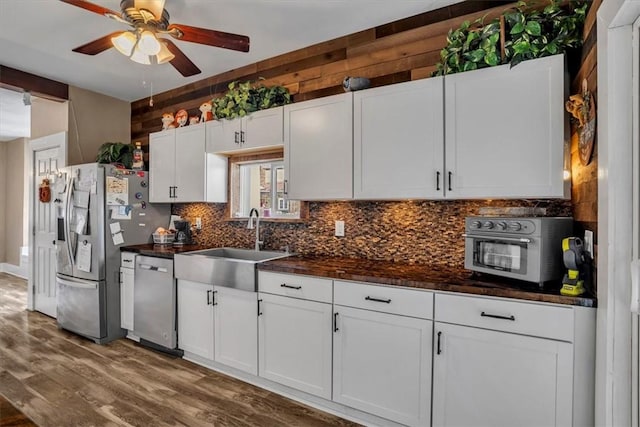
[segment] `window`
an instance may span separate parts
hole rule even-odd
[[[256,208],[262,218],[273,218],[296,219],[300,218],[300,202],[287,199],[284,193],[284,163],[281,158],[276,159],[236,162],[231,162],[231,218],[237,218],[248,217],[251,209]]]

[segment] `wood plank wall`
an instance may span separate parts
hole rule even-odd
[[[571,153],[572,193],[573,216],[581,227],[594,232],[597,244],[597,226],[598,184],[597,180],[598,166],[598,143],[596,138],[591,163],[585,167],[581,164],[578,152],[578,135],[574,126],[572,126]],[[590,7],[585,23],[583,37],[584,42],[581,57],[579,61],[580,66],[571,83],[571,95],[581,92],[582,80],[587,78],[588,86],[598,107],[597,92],[597,40],[596,13],[603,0],[594,0]]]
[[[148,144],[148,133],[161,130],[161,114],[166,111],[175,112],[180,109],[187,109],[191,115],[197,115],[200,104],[224,93],[229,82],[236,80],[243,81],[264,77],[266,85],[280,84],[288,87],[297,102],[343,92],[342,81],[345,76],[359,76],[371,78],[372,87],[429,77],[439,59],[439,52],[445,46],[447,30],[457,27],[466,20],[472,20],[486,15],[488,19],[495,17],[515,3],[500,1],[481,1],[475,0],[460,3],[307,47],[217,75],[154,96],[154,107],[149,107],[147,98],[132,102],[131,123],[132,141],[142,141],[144,145]]]

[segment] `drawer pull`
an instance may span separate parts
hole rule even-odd
[[[337,311],[335,314],[334,312],[334,332],[338,332],[339,330],[337,323],[337,319],[339,314]]]
[[[294,286],[288,285],[284,283],[280,285],[281,287],[286,288],[292,289],[299,290],[303,287],[301,286]]]
[[[208,290],[206,291],[207,295],[207,305],[211,305],[212,304],[211,301],[211,297],[210,299],[212,291],[210,290]]]
[[[442,353],[441,346],[441,337],[442,333],[440,330],[437,334],[437,353],[438,355]]]
[[[261,304],[263,300],[262,299],[258,299],[257,304],[257,315],[259,316],[263,315],[263,313],[261,309],[262,304]]]
[[[212,296],[212,304],[213,306],[218,305],[218,304],[216,300],[216,295],[218,291],[216,290],[217,291],[213,291]]]
[[[366,299],[365,300],[377,302],[388,303],[392,302],[391,301],[391,299],[381,299],[368,296],[364,298]]]
[[[498,319],[506,320],[515,321],[515,316],[511,315],[512,316],[504,316],[500,315],[488,314],[483,311],[482,313],[481,311],[481,317],[488,317]]]

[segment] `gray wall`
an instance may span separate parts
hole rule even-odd
[[[0,142],[0,263],[5,263],[6,229],[6,217],[5,208],[7,204],[6,191],[7,193],[7,179],[6,175],[7,163],[7,143]]]
[[[4,262],[18,266],[20,265],[20,249],[28,243],[23,240],[24,236],[23,230],[28,221],[23,212],[25,194],[24,190],[25,176],[25,160],[24,155],[25,145],[27,140],[23,138],[18,139],[2,143],[5,147],[4,153],[6,160],[6,165],[0,169],[5,176],[5,203],[0,204],[4,209],[4,223],[5,227],[4,242]]]

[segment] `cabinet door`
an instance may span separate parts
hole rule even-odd
[[[573,379],[572,348],[570,343],[436,322],[434,331],[433,382],[433,426],[568,426],[572,425],[572,383]]]
[[[284,106],[285,147],[285,183],[288,198],[298,200],[321,200],[352,199],[353,139],[352,135],[353,99],[351,92],[292,104]]]
[[[564,110],[565,90],[564,55],[550,57],[522,62],[512,69],[507,65],[449,75],[445,79],[446,153],[447,197],[456,199],[486,197],[496,198],[549,197],[570,197],[563,176],[563,168],[566,114]]]
[[[283,134],[283,106],[259,111],[250,114],[242,119],[241,141],[242,149],[275,146],[282,146],[284,137]]]
[[[210,360],[214,359],[213,302],[213,285],[206,284],[180,279],[177,285],[178,325],[178,347],[183,350]]]
[[[268,379],[302,391],[328,399],[331,399],[332,305],[292,298],[259,293],[259,375]]]
[[[165,202],[173,202],[171,187],[175,185],[175,130],[172,129],[150,134],[149,139],[149,173],[150,177],[149,188],[149,194],[150,202],[162,203]]]
[[[212,121],[206,122],[206,126],[207,152],[211,153],[230,152],[240,149],[240,141],[241,119],[225,120],[227,119],[221,119]]]
[[[222,363],[255,375],[258,373],[258,359],[257,293],[242,291],[230,288],[215,286],[213,302],[214,306],[214,339],[215,361]]]
[[[431,377],[432,321],[339,306],[335,306],[333,390],[333,400],[340,403],[410,426],[426,426],[430,425]]]
[[[121,328],[133,331],[133,315],[134,281],[135,270],[132,268],[124,268],[120,267],[120,278],[121,282],[120,293]]]
[[[354,199],[365,199],[438,198],[444,197],[443,186],[444,142],[443,89],[443,77],[437,77],[354,92]]]
[[[205,149],[205,124],[199,124],[176,129],[175,169],[176,167],[175,186],[176,186],[174,202],[192,202],[205,201],[206,180],[205,168],[206,164]]]

